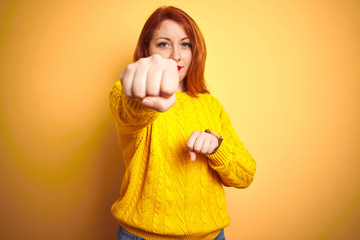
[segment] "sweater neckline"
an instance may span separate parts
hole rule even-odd
[[[188,91],[184,91],[186,92],[175,92],[176,96],[183,96],[188,95]]]

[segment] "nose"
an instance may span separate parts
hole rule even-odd
[[[176,46],[175,45],[172,49],[171,53],[170,58],[176,61],[176,62],[180,61],[180,55],[179,48]]]

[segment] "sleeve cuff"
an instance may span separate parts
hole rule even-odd
[[[151,112],[155,112],[155,110],[145,107],[142,105],[142,101],[138,99],[130,99],[125,96],[124,97],[125,101],[125,105],[128,106],[132,109],[133,109],[137,112],[142,111]]]
[[[217,149],[215,153],[210,154],[206,154],[207,156],[210,160],[212,166],[216,167],[227,166],[229,162],[229,160],[231,156],[231,151],[224,142],[224,140],[218,149]]]
[[[115,84],[110,93],[110,107],[112,112],[115,117],[116,121],[122,126],[132,127],[132,130],[130,132],[136,131],[146,126],[155,120],[159,114],[157,111],[142,105],[142,101],[139,99],[130,99],[126,97],[123,91],[120,81],[115,83]],[[124,130],[123,130],[123,132],[129,132]]]

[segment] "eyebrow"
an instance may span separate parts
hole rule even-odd
[[[171,39],[166,37],[160,37],[155,40],[164,39],[170,41],[171,41]],[[189,37],[185,37],[180,40],[182,41],[186,39],[189,39]]]

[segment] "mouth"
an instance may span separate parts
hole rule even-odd
[[[181,66],[177,66],[179,72],[183,67]]]

